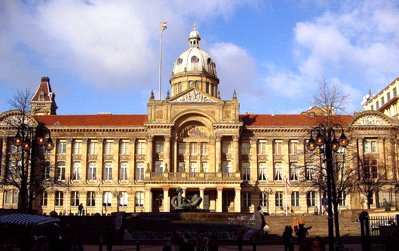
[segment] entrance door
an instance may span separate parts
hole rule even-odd
[[[159,212],[163,211],[161,209],[163,205],[163,191],[154,190],[152,196],[152,212]]]

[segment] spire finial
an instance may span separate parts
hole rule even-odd
[[[197,30],[197,26],[195,21],[193,25],[193,30],[196,31]]]

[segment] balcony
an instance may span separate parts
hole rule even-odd
[[[237,176],[237,178],[235,173],[208,173],[190,172],[178,173],[172,172],[168,173],[154,172],[149,176],[145,178],[145,181],[161,181],[166,183],[170,182],[174,182],[195,181],[232,181],[241,181],[241,177]]]

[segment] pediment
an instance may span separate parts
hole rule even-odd
[[[22,124],[26,124],[32,127],[36,127],[38,123],[37,122],[34,118],[27,114],[24,115],[20,112],[16,110],[11,110],[0,114],[0,126],[9,126],[14,127],[18,126]]]
[[[384,114],[379,112],[373,111],[363,111],[365,112],[360,112],[356,114],[352,121],[351,120],[350,126],[390,126],[395,124],[393,120]]]
[[[194,88],[183,92],[169,100],[168,102],[173,103],[216,103],[221,102],[220,100],[212,96],[197,89]]]

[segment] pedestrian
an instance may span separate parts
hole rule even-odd
[[[291,226],[285,226],[285,229],[282,236],[283,237],[284,247],[284,251],[292,251],[294,250],[293,235],[293,230]]]
[[[196,251],[206,251],[208,248],[208,239],[207,239],[202,231],[200,231],[199,233],[198,231],[196,242]]]
[[[298,230],[296,234],[297,234],[298,240],[298,244],[301,244],[304,239],[305,239],[308,234],[308,230],[312,228],[311,226],[309,227],[305,227],[304,224],[299,224]]]
[[[80,203],[78,207],[79,215],[82,216],[83,214],[83,210],[84,208],[82,203]]]

